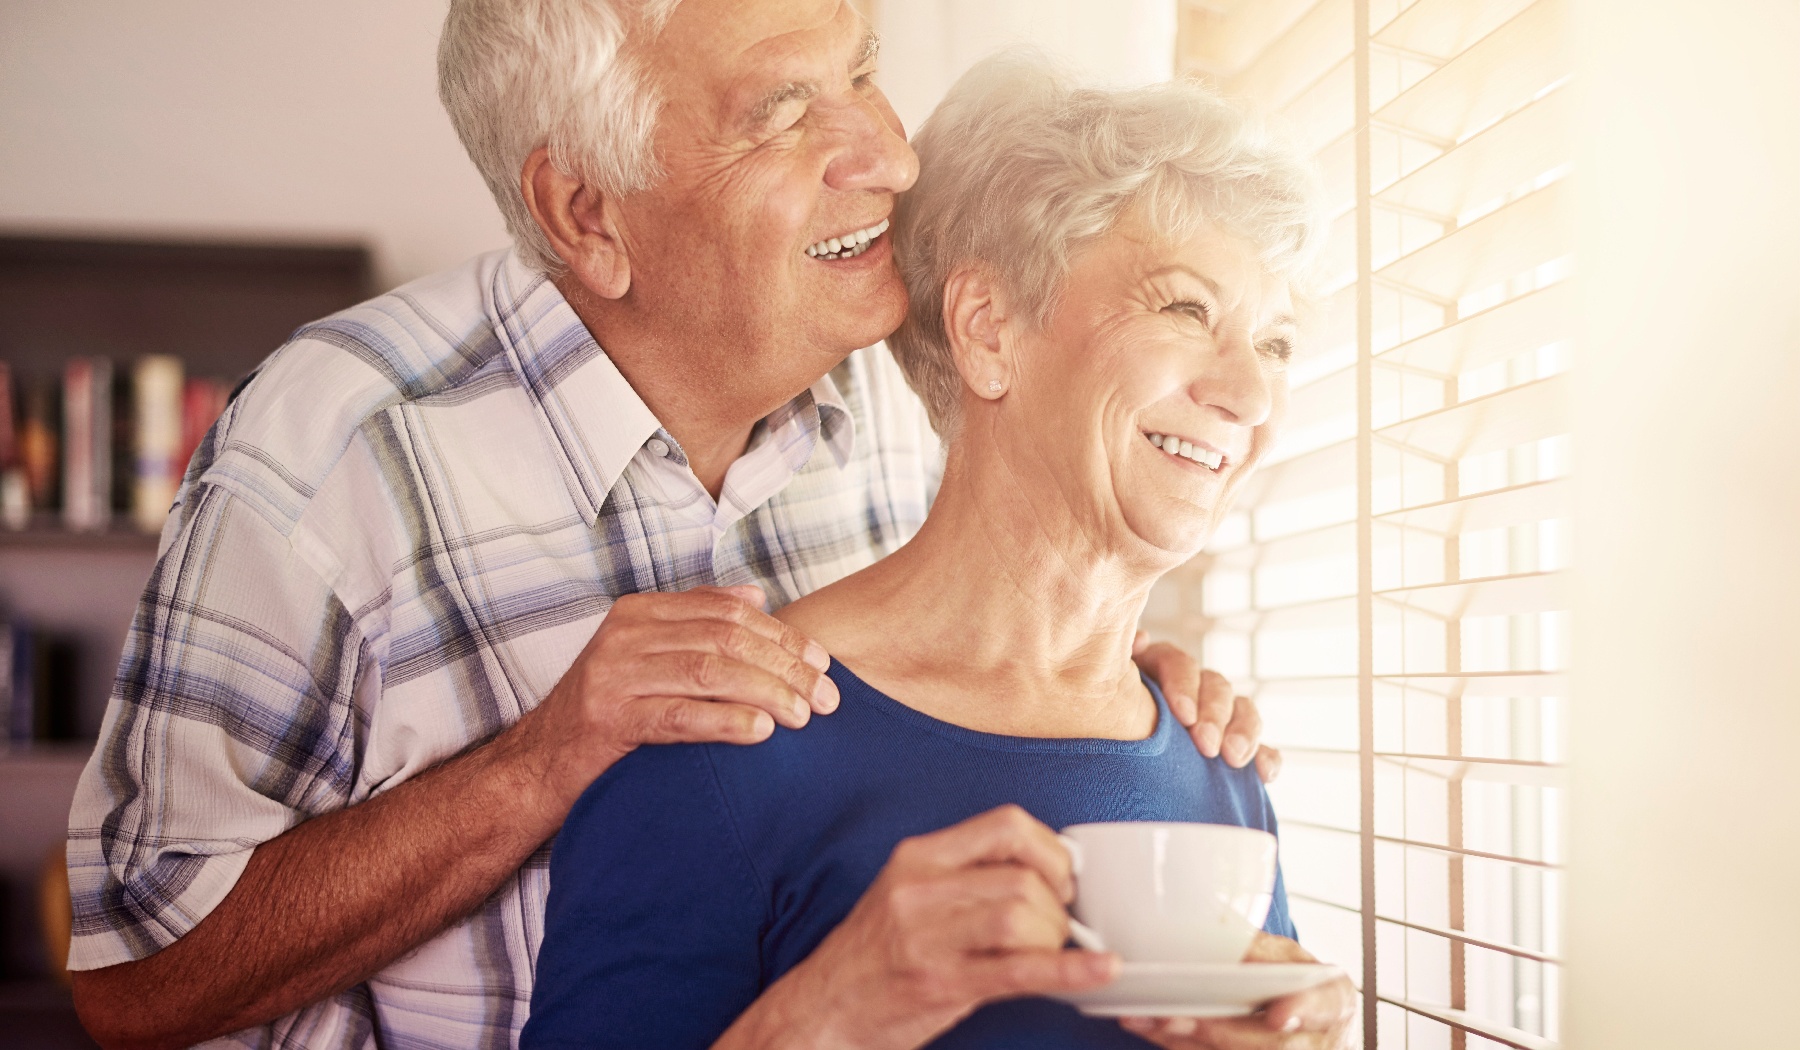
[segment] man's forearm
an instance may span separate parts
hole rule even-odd
[[[147,959],[74,974],[76,1004],[86,1026],[108,1048],[174,1048],[270,1021],[356,984],[477,907],[557,828],[572,801],[562,779],[543,766],[534,718],[529,716],[507,733],[363,804],[307,821],[257,848],[229,896],[186,936]]]

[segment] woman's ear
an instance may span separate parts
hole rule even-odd
[[[983,400],[999,400],[1012,385],[1013,376],[1009,342],[1007,309],[1002,291],[986,270],[976,265],[955,270],[946,282],[944,290],[944,321],[953,360],[967,388]]]
[[[541,147],[529,154],[521,170],[521,191],[528,210],[554,251],[585,288],[604,299],[621,299],[630,288],[630,266],[618,220],[616,202],[585,185],[580,180],[559,170],[549,157],[547,148]]]

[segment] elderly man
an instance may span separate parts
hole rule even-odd
[[[915,531],[927,507],[936,454],[920,407],[875,344],[899,323],[907,302],[884,234],[895,197],[913,182],[917,163],[872,76],[875,37],[841,0],[453,0],[440,51],[442,95],[460,135],[503,210],[516,245],[307,327],[257,371],[196,456],[135,621],[97,753],[81,782],[70,831],[76,1002],[86,1025],[108,1047],[174,1047],[212,1039],[243,1046],[511,1046],[524,1021],[547,888],[545,843],[592,779],[637,745],[692,740],[752,744],[836,707],[823,649],[763,613],[889,553]],[[1254,751],[1255,712],[1173,650],[1154,646],[1139,657],[1168,687],[1202,750],[1244,764]]]

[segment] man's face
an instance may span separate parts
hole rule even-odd
[[[894,112],[872,80],[875,37],[844,0],[684,0],[644,60],[667,100],[657,130],[656,153],[667,176],[656,187],[621,202],[635,304],[649,316],[668,319],[668,337],[699,350],[696,381],[730,382],[762,414],[788,400],[858,348],[877,342],[898,326],[908,303],[885,230],[896,196],[916,179],[917,162]],[[882,231],[865,243],[845,244],[859,231]],[[814,247],[839,239],[834,259]]]

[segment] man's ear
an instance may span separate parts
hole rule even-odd
[[[605,299],[623,298],[630,286],[630,265],[618,221],[617,203],[556,168],[544,146],[529,154],[521,171],[521,192],[530,214],[548,240],[555,253],[586,288]]]
[[[1002,290],[986,270],[977,265],[953,271],[944,288],[943,316],[953,360],[967,388],[983,400],[999,400],[1011,387],[1014,379],[1008,337],[1008,313]]]

